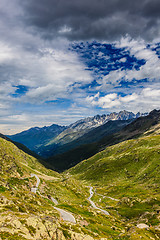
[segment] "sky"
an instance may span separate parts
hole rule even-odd
[[[47,126],[52,124],[67,125],[85,117],[125,110],[135,112],[148,112],[160,106],[160,0],[154,0],[101,0],[22,0],[0,0],[0,132],[4,134],[13,134],[35,126]]]

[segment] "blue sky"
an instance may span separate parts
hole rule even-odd
[[[138,5],[131,6],[126,2],[121,10],[118,8],[120,1],[108,1],[105,6],[110,3],[109,7],[112,11],[108,13],[103,11],[103,6],[94,0],[95,4],[93,11],[88,10],[87,19],[83,10],[90,1],[82,1],[81,6],[78,1],[70,1],[66,6],[65,10],[57,7],[57,16],[53,15],[49,12],[52,1],[48,0],[45,7],[48,12],[46,15],[41,13],[42,8],[40,8],[32,1],[24,1],[25,4],[21,4],[19,0],[11,3],[3,0],[0,0],[1,5],[0,30],[0,126],[0,132],[6,134],[10,134],[18,132],[34,126],[39,126],[50,125],[54,123],[64,125],[72,123],[81,118],[115,111],[126,110],[135,112],[149,112],[155,108],[159,109],[160,102],[159,98],[160,94],[160,35],[158,26],[159,16],[156,12],[155,8],[151,9],[148,1],[142,1],[143,9],[142,15],[137,15]],[[134,14],[146,28],[145,32],[131,20]],[[73,7],[77,11],[77,15],[70,11]],[[129,21],[124,21],[124,12],[129,11],[125,19]],[[154,1],[153,5],[160,7],[158,2]],[[155,24],[149,23],[153,17]],[[39,4],[43,6],[43,2],[39,0]],[[117,20],[122,25],[117,25]],[[81,25],[82,21],[86,24]],[[64,5],[67,3],[62,1]]]

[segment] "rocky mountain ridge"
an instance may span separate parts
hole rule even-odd
[[[70,125],[69,124],[69,128],[78,130],[89,129],[97,127],[102,125],[106,123],[111,120],[113,121],[116,120],[127,120],[137,118],[143,116],[145,116],[149,113],[142,113],[138,112],[137,114],[132,113],[134,112],[129,112],[125,110],[123,110],[118,113],[114,112],[109,114],[97,115],[93,117],[90,117],[79,120],[74,123]]]
[[[12,140],[23,144],[31,150],[37,153],[37,154],[41,154],[41,149],[50,146],[54,146],[51,148],[55,150],[58,147],[71,142],[81,137],[86,133],[93,129],[103,125],[107,123],[108,121],[113,120],[111,121],[118,120],[128,120],[138,118],[138,117],[146,115],[146,114],[137,113],[137,114],[130,112],[124,110],[117,113],[114,112],[110,114],[97,115],[93,117],[90,117],[79,120],[74,123],[73,123],[68,126],[62,126],[54,124],[50,126],[46,127],[46,126],[41,128],[39,127],[34,127],[20,133],[13,135],[9,135],[8,137]]]

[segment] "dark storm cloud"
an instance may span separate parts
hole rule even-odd
[[[37,0],[27,0],[22,2],[25,13],[25,24],[39,28],[44,36],[45,37],[64,36],[72,40],[89,39],[95,38],[98,39],[115,40],[120,37],[128,34],[132,37],[140,37],[151,40],[160,35],[159,29],[160,13],[160,1],[158,0],[108,0]]]

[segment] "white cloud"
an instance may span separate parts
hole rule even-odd
[[[155,99],[160,98],[160,89],[155,89],[147,88],[143,90],[142,93],[144,97],[147,97]]]
[[[72,28],[65,25],[61,28],[60,29],[58,32],[61,34],[68,33],[72,31]]]
[[[94,96],[88,97],[86,99],[87,102],[94,106],[97,106],[101,108],[105,109],[109,111],[114,111],[112,110],[119,111],[125,109],[129,111],[137,112],[139,111],[144,112],[153,110],[154,108],[159,109],[160,107],[160,102],[159,98],[160,94],[160,86],[159,89],[146,88],[142,90],[138,93],[134,93],[123,96],[121,96],[116,93],[108,94],[101,98],[99,94]]]
[[[130,53],[130,55],[135,57],[136,59],[141,60],[145,60],[145,64],[140,67],[139,70],[135,69],[129,70],[128,69],[124,70],[119,69],[111,72],[97,82],[101,85],[100,86],[97,90],[101,91],[102,90],[107,92],[110,89],[115,87],[116,86],[120,86],[120,82],[123,80],[127,81],[125,82],[130,82],[135,79],[138,85],[138,81],[144,79],[148,79],[149,82],[155,81],[159,81],[160,79],[160,60],[157,55],[156,52],[149,48],[147,48],[147,44],[142,40],[140,39],[136,40],[132,39],[129,37],[125,37],[115,44],[116,47],[121,49],[124,48],[126,52],[128,50]],[[119,61],[125,61],[125,58],[123,58]]]
[[[121,102],[128,103],[132,101],[135,101],[138,97],[139,96],[135,93],[133,93],[133,94],[122,97],[119,98]]]
[[[6,70],[1,77],[1,81],[4,81],[3,85],[0,90],[5,89],[8,93],[12,93],[16,90],[12,85],[25,85],[30,87],[25,97],[21,97],[21,101],[30,102],[52,100],[59,98],[64,98],[68,97],[70,93],[73,88],[72,85],[77,84],[81,85],[89,83],[93,80],[89,71],[85,70],[85,66],[78,58],[77,54],[69,51],[66,48],[65,50],[50,48],[42,48],[35,53],[29,52],[24,49],[12,49],[6,47],[2,53],[2,55],[0,51],[0,62],[4,64],[6,60],[9,66],[5,66]],[[6,77],[6,71],[8,71],[9,76]],[[8,89],[8,84],[10,86]],[[10,62],[8,63],[8,59]],[[0,44],[3,45],[3,43]]]
[[[96,106],[96,105],[102,108],[110,108],[116,106],[120,104],[119,100],[117,99],[117,95],[116,93],[110,94],[109,94],[103,97],[99,97],[99,93],[94,96],[88,97],[85,99],[92,104],[90,105]]]
[[[0,64],[4,63],[3,64],[7,62],[8,64],[8,61],[12,60],[14,57],[13,51],[12,51],[11,47],[10,47],[6,44],[2,42],[0,42]]]
[[[128,60],[124,57],[120,59],[119,62],[123,62],[123,63],[127,61]]]
[[[68,51],[65,52],[60,50],[52,50],[53,52],[44,53],[44,54],[40,59],[36,59],[37,63],[33,63],[36,69],[32,68],[32,72],[33,76],[34,77],[30,76],[31,82],[31,86],[35,87],[29,91],[24,98],[27,101],[38,101],[54,100],[58,98],[68,98],[73,88],[73,84],[76,87],[77,82],[80,86],[84,84],[92,82],[92,78],[90,72],[85,70],[85,66],[79,60],[76,54]],[[37,72],[40,67],[40,73]],[[34,75],[37,73],[37,76]]]
[[[117,42],[116,47],[123,48],[124,48],[130,52],[130,54],[138,59],[143,59],[147,62],[139,68],[141,69],[139,70],[130,70],[122,71],[122,74],[126,81],[130,81],[135,78],[136,80],[140,80],[146,78],[148,78],[150,82],[151,81],[155,79],[159,79],[160,77],[160,60],[155,52],[148,48],[144,40],[135,40],[128,37],[124,38],[122,38],[120,42]]]

